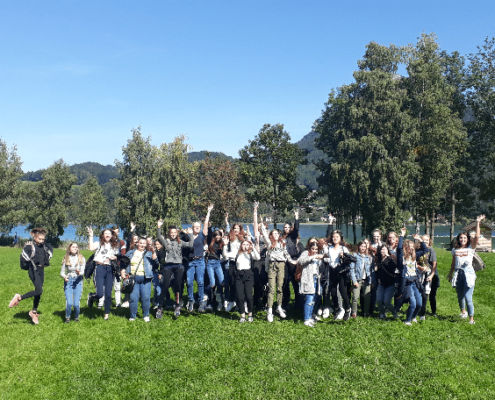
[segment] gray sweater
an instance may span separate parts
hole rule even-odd
[[[190,239],[189,242],[180,241],[180,243],[176,240],[173,241],[168,238],[166,239],[162,236],[161,232],[161,228],[157,228],[157,238],[164,248],[166,252],[165,260],[165,264],[182,264],[182,248],[192,248],[193,242],[193,233],[189,234]]]

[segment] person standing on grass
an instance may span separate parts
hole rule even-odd
[[[235,223],[223,239],[223,252],[224,258],[228,260],[228,269],[226,268],[224,275],[225,285],[223,290],[227,289],[228,301],[226,299],[224,303],[225,312],[229,312],[236,306],[235,277],[235,271],[236,267],[235,258],[240,248],[240,244],[245,238],[245,233],[241,224]],[[227,217],[226,216],[227,229],[228,227]]]
[[[223,303],[222,296],[224,284],[224,277],[223,270],[221,263],[222,254],[223,250],[222,233],[216,229],[211,235],[211,239],[207,251],[208,255],[207,266],[207,271],[209,278],[210,285],[207,289],[207,293],[214,292],[216,291],[215,295],[217,304],[217,310],[221,311],[223,307]],[[216,276],[218,283],[216,282],[215,277]]]
[[[428,250],[421,237],[416,234],[412,236],[422,244],[420,250],[415,250],[415,245],[413,241],[404,239],[407,230],[404,226],[401,230],[401,234],[397,248],[397,263],[401,278],[396,299],[395,310],[399,311],[404,301],[409,300],[409,306],[406,313],[405,325],[412,325],[412,322],[417,323],[416,317],[422,306],[422,296],[423,288],[420,282],[420,270],[418,269],[416,260],[423,256]]]
[[[260,259],[259,250],[248,240],[243,240],[235,260],[236,264],[235,280],[236,288],[237,300],[241,317],[239,321],[241,323],[246,321],[245,317],[246,311],[248,314],[248,322],[253,322],[252,310],[253,304],[253,299],[254,277],[252,269],[252,261]],[[245,308],[245,301],[247,304],[247,311]]]
[[[319,289],[319,275],[320,267],[323,263],[324,254],[322,254],[323,249],[318,244],[318,240],[315,238],[311,238],[307,244],[307,250],[302,253],[298,260],[298,262],[302,269],[300,284],[299,293],[305,297],[304,310],[304,325],[310,327],[314,327],[317,316],[314,315],[315,297],[318,293]]]
[[[397,264],[395,256],[391,255],[387,246],[382,246],[379,251],[379,254],[375,255],[376,274],[374,278],[374,283],[377,287],[376,296],[378,308],[380,315],[380,319],[386,319],[386,309],[388,309],[392,314],[394,318],[398,318],[397,312],[392,304],[392,300],[396,291],[396,285],[398,277],[398,273]]]
[[[74,321],[79,322],[80,307],[80,303],[83,287],[83,281],[85,265],[86,261],[83,255],[79,252],[78,243],[70,243],[62,262],[61,269],[61,275],[64,280],[64,291],[66,299],[66,323],[70,323],[71,310],[74,306]]]
[[[479,215],[476,220],[475,236],[472,238],[464,231],[457,236],[452,253],[453,258],[450,271],[448,275],[448,279],[456,289],[459,305],[461,312],[460,316],[464,319],[469,316],[469,324],[475,324],[474,317],[474,307],[472,299],[475,285],[476,275],[473,266],[473,259],[480,235],[480,223],[485,217],[485,215]],[[467,305],[467,313],[466,310],[466,303]]]
[[[266,265],[267,245],[261,235],[261,231],[260,224],[264,224],[262,217],[259,224],[258,222],[258,208],[259,204],[256,200],[253,205],[253,227],[255,238],[258,238],[258,247],[260,255],[260,259],[253,262],[254,288],[253,307],[256,308],[264,307],[263,296],[263,289],[268,282],[268,278]]]
[[[179,317],[181,309],[180,302],[180,295],[182,286],[184,271],[182,252],[183,249],[192,247],[193,241],[193,235],[189,233],[189,241],[180,240],[178,228],[174,226],[169,227],[168,237],[166,239],[162,236],[161,229],[164,221],[160,219],[157,223],[157,239],[163,247],[165,256],[164,263],[160,265],[159,278],[162,283],[161,293],[158,303],[158,307],[156,315],[157,319],[163,319],[163,310],[164,296],[169,290],[173,276],[175,283],[174,289],[175,297],[175,308],[174,313],[175,317]]]
[[[420,316],[420,320],[425,320],[427,302],[430,301],[431,310],[433,315],[436,316],[436,293],[439,286],[439,278],[437,268],[437,261],[436,252],[433,248],[429,246],[430,242],[430,238],[427,234],[422,236],[423,241],[428,248],[428,252],[422,256],[421,261],[423,261],[419,267],[423,274],[423,284],[425,289],[422,298],[422,307],[419,314]]]
[[[369,314],[372,272],[372,257],[367,252],[368,248],[365,241],[358,242],[358,252],[353,255],[357,258],[356,262],[351,263],[351,267],[350,271],[352,284],[352,317],[357,318],[358,300],[362,297],[361,308],[364,316],[367,317]]]
[[[156,251],[154,247],[147,249],[148,244],[146,238],[143,237],[138,240],[137,248],[129,251],[126,255],[131,260],[130,264],[125,270],[121,270],[121,276],[122,280],[128,279],[131,274],[134,275],[135,283],[132,291],[130,295],[130,316],[129,321],[134,321],[137,315],[138,303],[141,299],[143,318],[146,323],[150,321],[149,315],[151,292],[151,281],[153,277],[153,268],[158,263],[158,259]]]
[[[95,252],[94,259],[96,266],[95,277],[96,293],[89,293],[87,303],[88,307],[92,307],[94,302],[97,301],[104,296],[104,319],[108,321],[111,305],[111,290],[114,279],[114,274],[112,264],[117,258],[116,256],[120,253],[120,243],[118,237],[109,229],[105,229],[100,233],[99,242],[93,242],[93,228],[87,227],[89,237],[88,240],[88,249]],[[111,289],[104,292],[104,287]]]
[[[10,308],[17,306],[19,302],[28,298],[33,297],[33,307],[29,314],[34,324],[39,324],[39,316],[37,311],[42,293],[43,293],[44,275],[44,268],[50,265],[49,262],[53,255],[53,247],[49,244],[45,244],[46,230],[43,228],[34,228],[31,232],[34,242],[28,242],[23,249],[21,256],[27,264],[29,263],[28,275],[32,282],[35,289],[21,296],[20,294],[15,294],[9,305]]]
[[[291,284],[294,292],[294,308],[300,308],[302,305],[302,300],[300,295],[299,297],[299,284],[295,279],[295,273],[297,261],[300,255],[298,250],[297,241],[299,234],[299,211],[295,209],[294,214],[295,221],[293,226],[288,222],[284,224],[284,227],[282,239],[284,241],[287,251],[291,257],[291,260],[286,262],[285,277],[283,291],[283,297],[282,308],[287,310],[289,306],[291,294],[290,288]]]
[[[265,243],[269,244],[267,252],[267,257],[269,260],[268,275],[269,289],[267,305],[268,309],[267,318],[268,322],[273,322],[273,313],[272,309],[274,299],[275,287],[277,292],[277,300],[278,306],[276,310],[280,317],[281,318],[286,318],[286,314],[282,306],[283,287],[285,271],[285,263],[288,262],[296,263],[287,251],[285,245],[282,240],[280,233],[277,229],[272,230],[269,235],[263,223],[261,226],[261,230]]]

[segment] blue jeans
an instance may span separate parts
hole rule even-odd
[[[159,300],[161,293],[161,288],[160,281],[158,277],[159,273],[158,271],[153,271],[153,282],[154,294],[153,303],[155,306],[159,304]]]
[[[210,287],[212,287],[216,286],[215,278],[215,274],[217,277],[219,282],[218,283],[219,287],[224,285],[224,278],[223,269],[221,265],[220,260],[213,259],[209,259],[206,267],[210,283]],[[217,291],[217,293],[221,293],[221,291]],[[209,290],[206,291],[209,292]]]
[[[409,306],[406,313],[406,321],[411,323],[411,320],[415,318],[421,309],[422,305],[422,297],[420,292],[417,287],[415,282],[407,282],[406,287],[406,293],[407,293],[406,297],[409,297]]]
[[[139,299],[141,299],[141,303],[142,307],[143,317],[149,316],[150,303],[151,289],[151,278],[146,278],[143,276],[135,276],[135,284],[132,292],[130,295],[130,318],[136,318]]]
[[[459,270],[457,278],[456,286],[456,290],[460,309],[463,310],[466,308],[466,302],[467,304],[467,310],[470,317],[474,317],[474,307],[472,299],[473,294],[474,290],[474,286],[468,289],[464,272],[461,270]]]
[[[205,262],[204,258],[200,258],[202,259],[194,260],[189,262],[189,266],[187,272],[187,280],[188,300],[194,303],[194,297],[193,288],[195,276],[197,281],[199,301],[201,302],[203,300],[204,292],[204,282],[205,266]]]
[[[64,289],[66,300],[66,319],[70,319],[71,311],[72,307],[74,307],[74,317],[78,319],[80,312],[80,301],[82,293],[83,285],[83,276],[78,276],[77,278],[69,277],[69,282],[64,282]]]
[[[315,303],[315,296],[316,294],[305,294],[304,315],[304,320],[306,321],[312,318],[313,311]],[[315,293],[316,293],[318,280],[317,276],[314,276],[314,281]]]
[[[95,274],[96,296],[98,300],[104,296],[104,310],[105,314],[109,314],[110,312],[112,292],[112,288],[114,277],[111,265],[97,265]],[[108,290],[104,290],[105,287]]]
[[[395,316],[397,315],[394,307],[391,301],[394,296],[395,291],[395,287],[393,284],[387,287],[382,286],[384,285],[379,284],[376,293],[376,298],[378,305],[379,313],[385,315],[387,309]]]

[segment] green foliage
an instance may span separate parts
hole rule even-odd
[[[197,182],[199,195],[195,202],[196,214],[200,216],[206,215],[208,204],[215,204],[210,216],[210,221],[213,227],[218,227],[223,226],[226,213],[228,213],[230,218],[241,220],[245,217],[246,211],[244,207],[245,199],[241,186],[241,181],[238,172],[234,163],[229,160],[220,158],[211,158],[207,156],[207,158],[199,162],[197,168]]]
[[[282,124],[271,125],[266,123],[256,137],[240,150],[239,171],[247,189],[246,197],[251,201],[258,201],[270,204],[273,209],[273,219],[275,226],[281,213],[293,207],[306,197],[307,192],[297,186],[296,181],[298,166],[306,162],[304,158],[305,152],[296,145],[291,143],[289,133],[285,131]]]
[[[312,329],[303,326],[301,313],[292,314],[286,319],[267,323],[265,312],[258,312],[253,323],[238,324],[238,313],[201,314],[185,312],[175,321],[171,311],[165,311],[163,320],[143,321],[140,306],[137,321],[129,322],[129,309],[113,309],[109,321],[103,321],[103,310],[87,308],[82,300],[80,323],[64,324],[65,300],[59,266],[65,251],[56,249],[51,266],[45,270],[45,285],[39,309],[40,325],[32,325],[28,313],[32,304],[32,299],[22,301],[16,308],[0,307],[0,334],[2,338],[0,377],[2,398],[6,400],[31,399],[143,399],[150,398],[182,399],[186,398],[251,399],[350,399],[367,397],[377,399],[493,399],[495,374],[495,312],[492,289],[495,278],[495,254],[481,254],[488,268],[478,273],[474,295],[476,326],[459,319],[456,293],[444,278],[450,266],[451,256],[444,250],[437,251],[441,284],[438,292],[438,319],[427,313],[426,321],[409,327],[398,321],[359,317],[345,323],[325,320]],[[3,303],[7,304],[15,293],[24,293],[33,289],[27,273],[19,268],[20,249],[0,248]],[[91,282],[84,282],[83,300],[94,288]]]
[[[87,238],[88,235],[86,227],[91,226],[94,230],[95,237],[98,235],[100,230],[105,227],[108,221],[107,218],[108,213],[106,200],[101,187],[94,176],[90,176],[81,187],[77,201],[73,206],[75,208],[74,212],[75,218],[76,232],[77,238]]]
[[[215,159],[219,158],[221,159],[225,159],[230,161],[234,161],[233,157],[228,156],[221,152],[220,152],[199,151],[201,152],[189,152],[188,155],[188,161],[192,163],[198,161],[202,161],[206,159],[206,158]]]
[[[84,163],[74,164],[70,166],[70,173],[77,177],[76,185],[82,185],[90,176],[94,176],[98,179],[98,183],[101,185],[105,184],[118,177],[118,171],[116,167],[111,165],[104,165],[94,162],[86,162]],[[38,171],[28,172],[23,175],[21,179],[24,181],[32,181],[34,182],[42,180],[42,174],[44,170],[36,170]]]
[[[57,245],[60,236],[63,235],[64,231],[68,224],[68,210],[70,206],[70,202],[71,186],[76,182],[76,177],[70,173],[69,167],[62,159],[57,161],[44,171],[42,175],[42,181],[30,187],[30,193],[27,193],[28,202],[26,211],[29,229],[36,227],[44,227],[48,232],[47,241]]]
[[[21,161],[16,152],[16,147],[8,148],[7,143],[0,139],[0,233],[7,233],[21,221],[23,209],[22,192],[22,185],[19,180],[22,175]]]

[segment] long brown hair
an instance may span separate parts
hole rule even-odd
[[[107,228],[101,232],[101,233],[99,237],[100,244],[100,248],[101,247],[106,243],[104,239],[104,233],[108,230],[111,234],[112,235],[109,242],[112,248],[118,248],[120,245],[120,240],[115,233],[111,229]]]
[[[237,257],[241,255],[241,254],[245,252],[242,249],[242,244],[245,242],[249,243],[250,247],[248,251],[246,252],[249,254],[251,254],[253,247],[252,243],[248,240],[245,239],[241,241],[241,244],[237,254]]]
[[[245,238],[245,233],[242,225],[235,223],[230,230],[229,234],[229,238],[230,242],[236,241],[235,240],[236,238],[240,241],[242,242]],[[234,229],[237,225],[240,229],[239,233],[236,235],[234,231]]]
[[[215,253],[214,246],[215,242],[220,250],[221,249],[223,248],[223,241],[221,240],[218,242],[216,242],[215,238],[218,237],[222,238],[222,234],[217,230],[218,231],[213,232],[211,242],[208,248],[208,252],[211,254]]]

